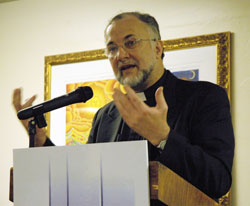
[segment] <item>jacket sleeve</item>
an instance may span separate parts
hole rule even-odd
[[[182,132],[183,129],[179,130],[178,128],[183,127],[183,121],[177,122],[175,126],[171,130],[165,147],[158,159],[161,163],[165,165],[181,176],[195,186],[213,198],[218,198],[225,194],[229,190],[232,181],[231,174],[234,151],[234,137],[229,104],[226,92],[221,87],[212,87],[212,89],[204,92],[207,94],[199,94],[196,103],[193,105],[192,114],[187,115],[190,121],[184,127],[186,132]]]
[[[45,142],[43,146],[55,146],[55,144],[51,141],[49,137],[47,137]]]

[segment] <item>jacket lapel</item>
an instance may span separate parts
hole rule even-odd
[[[174,128],[177,117],[178,116],[177,111],[178,111],[176,107],[177,106],[176,93],[176,84],[178,79],[170,72],[167,69],[167,76],[164,87],[164,96],[168,106],[168,112],[167,119],[168,123],[171,128]]]
[[[110,112],[104,114],[102,118],[102,123],[104,124],[100,127],[100,131],[98,133],[98,137],[99,141],[97,142],[112,142],[116,141],[117,136],[119,131],[122,119],[118,111],[114,105]]]

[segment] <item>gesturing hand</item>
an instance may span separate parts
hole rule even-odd
[[[116,88],[113,96],[114,102],[120,113],[122,117],[129,127],[131,128],[140,135],[150,141],[153,145],[157,146],[162,140],[166,140],[168,137],[170,129],[167,123],[167,118],[168,106],[165,100],[163,93],[163,87],[158,88],[155,94],[156,103],[156,107],[150,107],[143,102],[129,86],[125,85],[124,87],[127,93],[128,94],[124,94]]]
[[[21,110],[30,106],[32,106],[32,104],[36,98],[36,95],[35,95],[30,98],[23,104],[21,103],[22,101],[21,89],[19,88],[18,88],[13,91],[12,103],[16,111],[16,113]],[[40,129],[37,126],[36,130],[35,145],[36,146],[42,146],[44,143],[46,139],[46,132],[44,128]],[[28,122],[33,118],[29,118],[31,119],[21,120],[20,121],[28,133]]]

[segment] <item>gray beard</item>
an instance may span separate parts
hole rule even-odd
[[[142,92],[145,88],[143,88],[147,85],[145,85],[145,81],[146,81],[152,72],[153,70],[153,66],[150,66],[149,70],[145,70],[139,71],[138,75],[134,77],[130,78],[129,77],[125,78],[124,79],[119,71],[119,73],[116,77],[119,82],[124,85],[128,85],[133,89],[138,92]]]

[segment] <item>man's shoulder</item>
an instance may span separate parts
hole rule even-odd
[[[166,85],[169,84],[171,84],[171,86],[166,86],[167,88],[171,88],[170,90],[174,89],[174,92],[176,95],[187,96],[189,97],[193,95],[205,95],[209,93],[222,93],[226,91],[223,88],[216,84],[211,82],[205,81],[192,81],[180,79],[178,78],[172,73],[168,70],[167,71],[167,78]]]
[[[216,106],[221,107],[225,106],[230,107],[230,105],[228,97],[225,89],[220,86],[210,82],[204,81],[196,81],[190,82],[192,81],[178,80],[179,84],[176,85],[176,97],[177,103],[180,108],[187,104],[194,106],[197,108],[211,107],[211,105],[215,105]]]
[[[184,95],[189,96],[195,95],[200,97],[210,95],[216,95],[224,93],[224,94],[226,93],[225,89],[218,85],[207,81],[194,81],[178,80],[176,86],[176,92]]]

